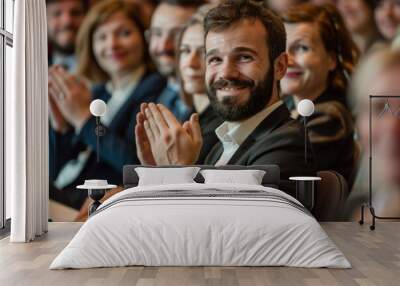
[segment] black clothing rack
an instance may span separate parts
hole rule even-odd
[[[396,116],[400,121],[400,109],[395,112],[392,111],[388,100],[390,98],[400,98],[400,96],[384,95],[369,95],[369,198],[368,202],[361,205],[361,218],[359,222],[360,226],[364,224],[364,209],[368,207],[372,216],[372,223],[370,229],[375,231],[376,219],[388,220],[386,219],[400,219],[400,217],[385,217],[377,215],[373,206],[372,201],[372,112],[372,107],[373,99],[378,98],[386,98],[386,102],[384,107],[382,111],[380,112],[379,117],[383,116],[387,112],[391,112],[392,116]]]

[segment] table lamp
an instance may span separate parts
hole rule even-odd
[[[98,99],[91,101],[90,107],[90,111],[92,115],[96,117],[96,124],[95,133],[97,137],[97,162],[99,162],[100,149],[99,146],[100,144],[99,139],[100,137],[105,135],[106,130],[104,126],[100,123],[100,117],[104,115],[106,112],[107,108],[106,103],[102,100]]]
[[[307,132],[307,117],[311,116],[314,112],[315,109],[312,101],[308,99],[304,99],[300,101],[297,106],[297,110],[300,115],[303,116],[304,120],[305,144],[305,148],[304,152],[305,156],[305,162],[307,165],[307,143],[308,139]]]

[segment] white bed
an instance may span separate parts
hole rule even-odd
[[[294,198],[276,189],[262,186],[230,184],[204,184],[193,183],[185,184],[150,186],[139,186],[125,190],[106,201],[90,219],[86,222],[68,245],[50,265],[50,269],[107,267],[135,265],[158,266],[275,266],[350,268],[350,264],[341,252],[330,239],[317,222]]]

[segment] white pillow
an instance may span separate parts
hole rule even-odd
[[[174,184],[195,183],[194,179],[201,168],[197,167],[192,167],[170,168],[156,168],[136,167],[135,170],[139,177],[138,185],[141,186],[155,185]]]
[[[201,170],[200,172],[204,178],[206,183],[230,183],[241,184],[258,185],[262,185],[262,180],[266,172],[262,170],[227,170],[211,169]]]

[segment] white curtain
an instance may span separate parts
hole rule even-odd
[[[15,2],[14,33],[14,41],[13,54],[15,63],[12,77],[13,93],[6,96],[6,187],[11,190],[11,233],[10,242],[28,242],[48,231],[48,148],[47,77],[48,73],[47,60],[47,32],[45,0],[19,0]]]

